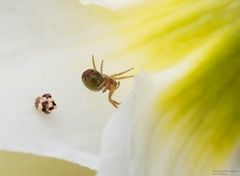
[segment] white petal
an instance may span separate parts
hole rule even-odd
[[[100,157],[100,163],[98,172],[98,176],[130,176],[144,176],[144,168],[141,161],[145,160],[144,155],[147,149],[142,145],[149,134],[146,130],[145,125],[148,125],[149,119],[152,115],[151,113],[154,99],[159,92],[161,90],[165,88],[185,73],[191,65],[189,62],[184,62],[172,68],[163,71],[155,75],[150,75],[142,73],[137,77],[134,88],[131,93],[127,98],[123,106],[120,107],[118,111],[115,112],[105,127],[104,132],[102,137],[102,141]]]
[[[1,37],[0,60],[1,90],[0,93],[1,98],[0,107],[0,149],[5,150],[25,152],[60,158],[74,162],[95,169],[97,168],[97,155],[99,151],[99,144],[102,131],[109,117],[115,110],[107,99],[107,94],[96,93],[88,90],[83,84],[81,80],[81,73],[92,66],[91,59],[91,54],[95,54],[98,65],[105,51],[109,51],[111,44],[115,41],[109,40],[98,43],[97,38],[106,34],[110,27],[104,17],[100,17],[98,12],[94,12],[81,6],[78,2],[71,1],[5,1],[1,3],[1,14],[0,18],[1,24],[0,33]],[[35,109],[34,104],[35,98],[45,93],[51,93],[58,107],[58,108],[48,115],[39,112]],[[126,87],[120,90],[122,96],[127,89]],[[104,68],[108,70],[110,64]]]
[[[155,176],[165,176],[170,174],[185,176],[191,171],[192,175],[197,175],[201,174],[201,168],[203,173],[213,174],[213,170],[219,168],[206,167],[202,167],[198,164],[198,168],[190,168],[189,163],[191,161],[188,154],[196,148],[189,142],[187,149],[181,148],[181,144],[185,142],[182,132],[184,130],[180,124],[177,128],[168,133],[167,137],[163,135],[166,134],[163,127],[168,123],[155,124],[156,122],[153,105],[157,97],[161,91],[169,87],[188,72],[192,66],[190,62],[185,62],[153,76],[144,74],[138,76],[136,80],[135,86],[125,103],[112,117],[107,124],[103,134],[100,157],[98,176],[144,176],[148,175]],[[233,155],[228,157],[222,167],[229,170],[234,170],[238,175],[239,171],[239,147],[235,147],[237,149],[233,151]],[[202,153],[214,157],[213,154],[206,152],[208,150],[206,145]],[[167,117],[161,116],[162,122],[167,121]],[[203,156],[202,161],[210,158],[207,156]],[[188,140],[191,140],[191,135]],[[198,152],[201,156],[201,151]]]

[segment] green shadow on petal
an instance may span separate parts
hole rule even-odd
[[[73,163],[58,159],[47,157],[38,156],[30,154],[23,153],[13,152],[0,151],[0,175],[9,176],[29,175],[34,176],[67,176],[65,175],[72,176],[95,176],[96,172],[85,167],[83,167]]]

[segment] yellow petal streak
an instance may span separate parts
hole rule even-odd
[[[239,14],[240,2],[233,0],[218,1],[216,0],[209,1],[209,0],[196,1],[192,0],[186,0],[182,1],[178,0],[172,0],[170,1],[158,1],[146,4],[133,9],[129,8],[121,11],[124,21],[124,30],[120,31],[127,35],[127,41],[131,43],[126,46],[124,51],[138,52],[145,55],[145,59],[143,59],[142,64],[146,69],[156,71],[164,67],[169,66],[185,59],[197,60],[202,58],[198,55],[191,56],[189,59],[189,53],[199,52],[198,51],[207,44],[212,43],[212,47],[216,47],[214,45],[216,38],[221,39],[225,32],[225,27],[233,27],[239,18]]]
[[[207,53],[192,69],[189,73],[180,80],[159,95],[156,110],[156,115],[152,122],[153,136],[149,139],[154,145],[151,150],[150,156],[155,159],[151,159],[151,172],[158,168],[159,160],[156,156],[161,157],[161,149],[171,141],[175,142],[170,146],[171,150],[170,158],[165,161],[168,163],[167,175],[174,174],[178,167],[179,172],[189,173],[191,176],[200,174],[203,175],[211,175],[212,170],[220,169],[238,169],[236,168],[231,168],[230,161],[238,143],[240,138],[240,110],[239,106],[240,102],[240,52],[240,37],[239,33],[240,25],[240,21],[236,21],[233,25],[225,27],[227,28],[219,43],[212,51]]]
[[[162,68],[167,67],[187,59],[193,63],[187,74],[158,95],[154,113],[148,120],[144,121],[142,129],[135,129],[134,133],[134,137],[141,136],[142,143],[139,138],[134,140],[138,142],[138,147],[144,148],[144,153],[138,149],[133,156],[137,156],[136,163],[141,160],[140,166],[146,175],[153,176],[167,175],[166,176],[178,175],[191,176],[205,176],[214,175],[214,170],[221,169],[240,169],[240,165],[238,168],[232,168],[232,158],[240,141],[240,21],[240,1],[232,0],[226,0],[222,1],[214,0],[203,0],[199,1],[191,0],[171,0],[169,1],[160,1],[149,4],[133,9],[127,9],[122,11],[125,20],[126,30],[121,31],[127,35],[130,45],[126,46],[127,51],[143,53],[145,59],[141,61],[144,68],[153,71],[158,71]]]

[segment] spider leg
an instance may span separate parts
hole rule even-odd
[[[102,86],[103,90],[102,91],[103,93],[106,92],[108,85],[108,83],[105,79],[103,82],[99,87]]]
[[[117,90],[120,86],[120,81],[118,81],[117,84],[116,88]]]
[[[107,88],[105,87],[102,92],[105,93],[107,90]]]
[[[94,55],[92,55],[92,62],[94,70],[97,71],[94,58]]]
[[[109,76],[112,77],[113,77],[121,75],[130,71],[134,69],[134,67],[131,68],[122,72],[115,74]]]
[[[101,61],[100,73],[103,74],[103,64],[104,60]]]
[[[116,89],[115,87],[113,90],[112,88],[109,92],[109,94],[108,98],[110,103],[116,108],[117,108],[120,103],[112,99],[112,96]]]
[[[102,89],[106,83],[105,79],[98,87],[97,89]]]
[[[128,76],[116,77],[113,79],[118,80],[129,78],[134,77],[134,75],[132,75]]]

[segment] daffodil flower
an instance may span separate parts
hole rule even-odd
[[[17,2],[13,4],[9,2],[2,3],[5,7],[1,17],[4,24],[0,31],[3,36],[1,52],[1,72],[2,77],[0,139],[0,148],[4,150],[23,152],[52,157],[67,160],[89,168],[96,171],[98,176],[164,176],[168,175],[185,176],[232,174],[238,175],[240,171],[239,148],[240,138],[239,95],[239,60],[240,2],[232,0],[220,1],[186,1],[170,0],[172,1],[147,1],[140,4],[134,4],[112,11],[113,6],[118,7],[117,1],[84,1],[107,7],[102,9],[96,6],[82,6],[77,2],[37,2],[24,4]],[[91,92],[85,88],[81,82],[80,77],[82,72],[92,66],[90,58],[91,54],[95,54],[96,58],[105,60],[104,71],[111,73],[135,66],[136,79],[124,81],[115,96],[123,102],[119,109],[113,109],[107,100],[106,96]],[[57,110],[48,116],[38,113],[34,108],[34,98],[46,92],[52,94],[58,106]]]
[[[131,9],[123,10],[123,17],[126,28],[122,31],[128,38],[129,44],[124,51],[141,53],[147,55],[145,59],[139,61],[143,63],[145,69],[156,73],[136,82],[132,100],[128,103],[133,106],[126,106],[122,113],[116,113],[110,121],[104,131],[102,152],[99,176],[122,175],[139,176],[192,175],[218,175],[223,174],[227,175],[240,173],[239,146],[240,138],[239,95],[239,46],[240,14],[238,10],[240,2],[231,0],[227,1],[166,1],[151,3]]]

